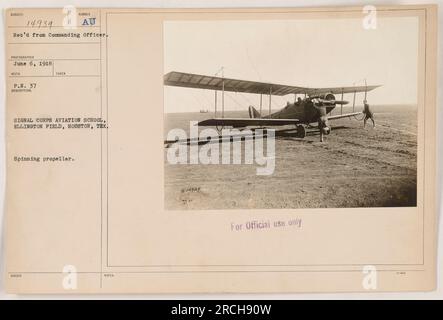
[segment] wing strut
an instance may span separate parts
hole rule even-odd
[[[341,101],[343,101],[344,97],[344,90],[342,87],[341,97]],[[341,104],[341,114],[343,114],[343,104]]]
[[[214,90],[215,96],[215,105],[214,118],[217,118],[217,90]]]
[[[269,115],[271,115],[271,105],[272,99],[271,101],[272,97],[272,86],[270,86],[269,97]]]
[[[224,106],[225,86],[224,69],[223,65],[215,75],[216,78],[221,71],[222,78],[221,76],[222,88],[221,87],[222,94],[222,110],[221,115],[222,113],[222,120],[224,117]],[[215,118],[217,118],[217,89],[215,89]],[[224,127],[223,123],[220,129],[218,126],[217,124],[216,127],[216,128],[219,133]]]
[[[221,72],[221,79],[222,85],[221,89],[222,93],[222,118],[224,118],[224,105],[225,83],[224,72],[224,68],[223,66],[219,69],[220,70],[216,72],[215,77]],[[215,117],[216,119],[217,105],[217,91],[215,88]]]
[[[260,94],[260,118],[262,114],[262,94]]]
[[[355,112],[355,103],[356,95],[356,91],[354,91],[353,100],[353,112]]]
[[[223,76],[222,87],[222,118],[224,118],[224,92],[225,94],[224,86],[225,88],[224,84],[225,84],[224,78]]]

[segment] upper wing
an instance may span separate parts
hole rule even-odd
[[[343,118],[350,117],[358,115],[360,115],[363,113],[361,112],[354,112],[352,113],[342,114],[330,116],[328,116],[328,120],[333,120]]]
[[[308,88],[283,85],[268,83],[242,80],[194,74],[178,72],[173,71],[164,76],[164,83],[165,85],[182,87],[229,91],[232,92],[237,92],[261,94],[269,94],[282,96],[291,93],[305,93]]]
[[[269,94],[281,96],[289,94],[306,94],[310,96],[331,93],[335,94],[361,92],[370,91],[380,86],[360,86],[346,87],[324,88],[314,88],[302,87],[261,82],[234,79],[202,75],[172,71],[164,75],[164,85],[173,86],[227,91],[234,92],[252,93],[259,94]]]
[[[309,91],[308,95],[311,96],[321,95],[329,93],[335,94],[339,94],[364,92],[368,92],[375,89],[376,88],[380,87],[382,85],[373,85],[369,86],[358,86],[342,87],[320,88],[310,88]]]
[[[213,119],[209,119],[201,121],[197,124],[200,126],[230,126],[239,127],[254,126],[271,125],[275,126],[295,124],[299,123],[299,120],[295,119],[278,119],[256,118],[215,118]]]

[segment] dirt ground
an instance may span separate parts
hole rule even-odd
[[[416,109],[412,106],[375,106],[374,109],[377,125],[374,130],[370,121],[363,130],[363,122],[355,119],[342,119],[331,121],[332,133],[326,137],[323,143],[319,142],[319,137],[314,131],[303,140],[287,134],[281,136],[277,134],[275,146],[275,172],[269,176],[256,176],[257,164],[247,165],[237,165],[169,164],[166,160],[167,149],[165,146],[165,208],[169,210],[197,209],[296,208],[396,207],[416,205],[417,127]],[[182,128],[189,132],[189,121],[209,118],[214,115],[210,113],[183,113],[181,114],[165,114],[165,139],[169,130],[173,128]],[[246,112],[226,112],[225,117],[248,117]],[[340,110],[334,110],[333,114],[338,114]]]

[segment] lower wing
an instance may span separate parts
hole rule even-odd
[[[329,119],[327,120],[333,120],[337,119],[350,117],[358,115],[360,115],[363,113],[361,112],[354,112],[352,113],[342,114],[330,116],[326,117]]]
[[[276,126],[285,125],[298,124],[300,120],[296,119],[282,119],[260,118],[212,118],[214,119],[209,119],[201,121],[197,124],[200,126],[231,126],[236,127],[257,126]]]

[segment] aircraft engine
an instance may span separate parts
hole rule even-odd
[[[315,97],[315,105],[319,107],[324,106],[335,106],[337,102],[335,99],[335,97],[332,93],[328,93],[326,94],[320,95]],[[340,100],[339,103],[341,103]]]
[[[311,96],[312,100],[313,99],[328,100],[331,101],[335,100],[335,96],[331,93],[325,93],[327,94],[315,95]]]
[[[329,93],[327,94],[322,97],[321,98],[325,100],[332,101],[330,100],[334,101],[336,100],[334,95],[331,93]]]

